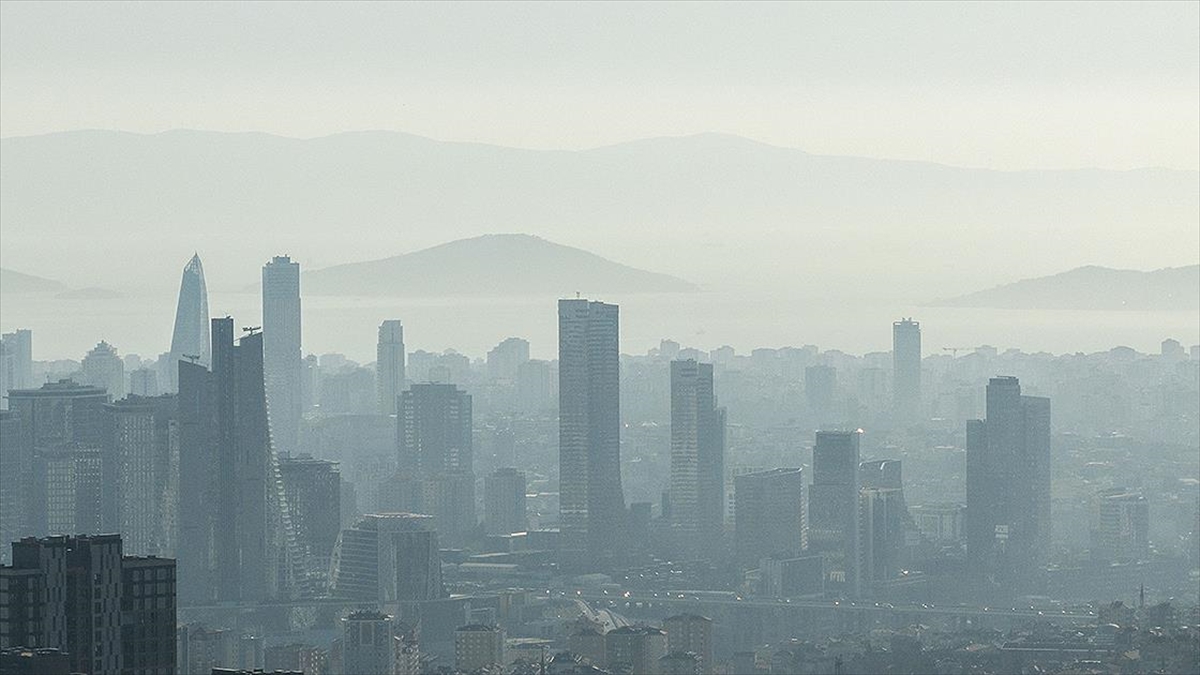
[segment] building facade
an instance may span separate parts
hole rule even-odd
[[[287,256],[276,256],[262,268],[263,362],[272,432],[276,445],[281,452],[295,452],[302,407],[301,388],[302,380],[300,266]]]

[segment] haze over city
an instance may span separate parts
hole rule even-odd
[[[854,3],[5,2],[0,20],[0,674],[415,675],[1200,672],[1200,2]]]

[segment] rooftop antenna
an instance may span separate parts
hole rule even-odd
[[[580,299],[581,294],[580,293],[579,291],[576,291],[576,299]]]

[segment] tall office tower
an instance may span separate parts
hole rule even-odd
[[[484,518],[487,533],[493,535],[502,535],[527,531],[526,510],[526,473],[513,468],[499,468],[486,478],[484,490],[486,507]]]
[[[300,560],[268,424],[263,372],[263,334],[251,332],[235,344],[232,318],[212,319],[212,370],[188,361],[179,361],[180,515],[180,539],[179,548],[181,594],[188,603],[291,597]]]
[[[111,422],[111,446],[107,455],[116,463],[116,519],[125,549],[132,554],[174,557],[177,534],[175,530],[178,513],[179,465],[179,441],[176,423],[176,402],[174,394],[151,398],[132,396],[106,406]]]
[[[461,543],[476,527],[474,488],[472,426],[472,400],[470,395],[451,384],[422,383],[413,385],[402,393],[397,428],[400,473],[413,478],[419,487],[413,491],[414,501],[401,505],[406,509],[435,516],[437,532],[450,542]]]
[[[178,391],[178,369],[176,364],[182,359],[191,360],[206,367],[211,364],[210,331],[210,321],[206,286],[202,264],[198,254],[194,254],[183,270],[181,280],[171,346],[166,371],[168,376],[167,389],[169,393]]]
[[[921,372],[921,338],[920,323],[907,318],[893,323],[893,408],[898,419],[904,421],[915,421],[920,418],[922,407]]]
[[[554,409],[557,403],[554,377],[550,362],[543,360],[530,360],[518,366],[515,391],[517,407],[520,411],[526,413],[539,413]]]
[[[323,592],[327,586],[332,555],[341,527],[341,474],[337,463],[303,455],[298,457],[282,457],[278,464],[284,487],[289,515],[306,568],[307,583],[303,584],[302,592],[310,595]]]
[[[42,450],[35,458],[35,473],[42,478],[34,488],[40,492],[38,503],[44,506],[45,532],[54,535],[77,533],[98,534],[107,529],[105,525],[104,453],[100,447],[77,445],[65,445]]]
[[[129,393],[133,395],[145,397],[153,397],[158,396],[162,393],[159,388],[158,383],[158,379],[156,370],[149,368],[139,368],[129,373],[130,379]]]
[[[342,646],[343,672],[359,675],[392,675],[395,658],[395,642],[393,632],[393,618],[389,615],[372,611],[356,611],[342,619],[343,632]]]
[[[1023,586],[1043,561],[1043,556],[1049,545],[1050,467],[1050,399],[1023,395],[1016,377],[995,377],[988,382],[986,393],[987,419],[967,421],[967,506],[965,525],[969,559],[976,570],[1012,590]]]
[[[9,390],[10,413],[20,421],[22,442],[16,445],[21,456],[14,461],[20,465],[30,467],[29,482],[20,489],[26,501],[24,533],[42,536],[50,533],[48,520],[49,478],[47,470],[52,464],[63,471],[53,475],[55,485],[66,485],[66,479],[73,467],[68,468],[62,457],[71,450],[90,449],[97,452],[106,445],[107,435],[104,406],[110,400],[104,388],[80,385],[70,379],[45,384],[38,389]],[[90,464],[81,457],[83,471],[79,476],[84,479],[91,474]],[[116,483],[105,474],[100,481],[102,485],[111,486]],[[95,514],[85,514],[89,517],[101,515],[99,507]],[[82,494],[91,494],[85,489]],[[84,480],[85,486],[92,484]],[[58,500],[60,506],[66,502]]]
[[[560,527],[564,559],[571,565],[595,565],[612,556],[619,546],[624,523],[625,509],[620,473],[619,306],[580,299],[559,300],[559,385]]]
[[[863,577],[863,588],[869,583],[886,581],[896,577],[900,568],[900,557],[904,543],[905,508],[902,491],[898,489],[863,486],[860,496],[860,567]]]
[[[739,560],[746,564],[756,564],[765,557],[797,555],[807,546],[804,519],[803,492],[803,473],[801,468],[779,468],[774,470],[736,475],[734,479],[735,509],[735,549]]]
[[[862,576],[860,572],[860,493],[861,483],[859,475],[860,455],[859,449],[861,432],[823,432],[817,432],[813,455],[813,476],[809,499],[809,547],[831,554],[831,565],[844,571],[848,595],[857,596],[862,592]]]
[[[81,364],[81,378],[83,384],[104,388],[114,400],[124,397],[125,393],[124,368],[124,362],[118,355],[116,349],[105,341],[101,341],[91,350],[84,357]]]
[[[1149,503],[1142,493],[1121,487],[1102,489],[1095,497],[1094,524],[1091,533],[1091,552],[1093,557],[1102,561],[1140,561],[1146,558],[1149,548]]]
[[[706,675],[714,671],[713,650],[713,622],[710,618],[694,614],[681,614],[668,617],[663,621],[663,628],[667,634],[667,653],[694,653],[699,659],[699,672]]]
[[[861,494],[860,517],[861,566],[866,580],[876,582],[894,578],[898,572],[904,543],[907,508],[904,497],[900,460],[883,459],[861,462],[859,471],[862,488]]]
[[[499,626],[488,624],[472,624],[457,628],[454,635],[455,641],[455,669],[459,672],[469,673],[480,672],[485,668],[503,667],[505,663],[505,631]]]
[[[33,452],[26,422],[11,410],[0,410],[0,564],[9,562],[9,549],[4,543],[14,541],[30,534],[27,510],[30,501],[29,488],[33,471]]]
[[[6,397],[8,391],[14,389],[27,389],[33,386],[32,375],[32,332],[26,328],[0,335],[0,409],[7,408],[8,403]]]
[[[628,672],[643,675],[657,675],[659,671],[659,659],[667,654],[667,633],[661,629],[648,626],[624,626],[605,633],[605,649],[608,668],[617,672]]]
[[[383,514],[369,514],[360,519],[353,528],[342,530],[335,548],[332,566],[332,593],[334,597],[367,602],[416,602],[443,598],[438,533],[432,526],[432,516],[402,513]]]
[[[278,451],[290,453],[295,451],[301,414],[301,375],[302,367],[301,332],[300,265],[286,256],[276,256],[262,268],[263,362],[272,437]]]
[[[402,321],[394,319],[383,321],[378,330],[376,369],[376,383],[378,398],[379,413],[385,415],[397,414],[398,398],[405,387],[405,351]]]
[[[32,373],[32,332],[28,329],[20,329],[0,336],[0,344],[8,364],[0,363],[0,368],[6,368],[7,372],[3,374],[6,381],[7,388],[0,392],[0,396],[4,394],[10,389],[25,389],[32,388],[34,384]]]
[[[725,419],[724,410],[716,407],[712,365],[687,360],[670,362],[671,392],[671,449],[670,472],[671,526],[675,547],[680,554],[691,557],[718,554],[723,531]]]
[[[19,646],[51,647],[66,651],[70,659],[71,671],[93,675],[117,674],[152,675],[175,672],[175,564],[173,560],[124,556],[119,535],[26,538],[12,544],[13,565],[0,567],[0,607],[0,648]]]
[[[487,369],[489,378],[495,380],[515,380],[520,366],[530,360],[529,342],[521,338],[509,337],[501,342],[487,353]]]
[[[834,367],[825,365],[813,365],[805,368],[805,395],[809,410],[815,421],[819,424],[836,421],[830,418],[836,417],[835,404],[837,381],[837,372]]]

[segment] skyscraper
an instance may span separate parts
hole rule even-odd
[[[595,564],[611,554],[617,547],[623,527],[625,507],[620,475],[619,310],[617,306],[583,299],[564,299],[559,301],[560,527],[564,557],[569,562]]]
[[[212,319],[212,371],[189,361],[179,362],[180,512],[181,538],[179,548],[181,595],[189,602],[291,597],[300,558],[268,425],[263,373],[263,333],[250,333],[235,344],[232,318]]]
[[[1029,582],[1032,574],[1041,563],[1049,544],[1050,472],[1050,399],[1022,395],[1018,378],[1009,376],[992,378],[988,383],[986,396],[987,420],[972,420],[967,422],[967,507],[964,527],[966,534],[969,558],[975,569],[1010,589],[1015,589]]]
[[[210,321],[206,285],[202,264],[198,254],[194,254],[185,267],[182,273],[168,366],[166,371],[169,379],[168,392],[178,391],[178,369],[176,365],[181,359],[189,358],[206,367],[211,364],[210,331]]]
[[[671,451],[670,474],[671,524],[676,546],[681,554],[691,556],[718,552],[723,529],[725,420],[724,410],[716,407],[712,365],[686,360],[671,362]]]
[[[809,547],[828,553],[833,566],[842,570],[845,575],[847,593],[853,596],[861,595],[860,550],[860,431],[846,432],[819,431],[816,436],[813,452],[813,477],[809,499]]]
[[[763,558],[776,555],[798,555],[807,545],[804,523],[803,474],[801,468],[780,468],[767,471],[739,474],[734,479],[735,552],[739,560],[747,564],[757,564]]]
[[[280,457],[279,468],[285,491],[290,520],[306,564],[307,582],[301,590],[310,594],[323,592],[327,585],[331,558],[341,526],[341,476],[338,463],[304,455],[296,457]]]
[[[405,351],[402,321],[393,319],[384,321],[379,327],[378,334],[376,368],[376,382],[378,397],[379,413],[385,415],[397,414],[398,398],[405,386]]]
[[[1102,489],[1095,497],[1095,511],[1093,528],[1091,534],[1091,554],[1095,559],[1103,561],[1135,561],[1144,560],[1148,553],[1149,535],[1149,504],[1144,495],[1139,492],[1121,487]]]
[[[83,384],[105,388],[113,400],[123,398],[125,394],[124,365],[115,348],[105,341],[100,341],[83,359],[81,365],[81,379]]]
[[[484,518],[487,533],[495,536],[526,531],[526,474],[513,468],[499,468],[486,478],[484,491],[486,508]]]
[[[28,495],[33,469],[33,451],[24,420],[8,410],[0,410],[0,564],[9,560],[9,549],[2,543],[14,541],[29,534],[29,521],[27,514],[30,499]]]
[[[175,557],[179,478],[179,441],[176,429],[176,402],[174,394],[151,398],[131,396],[107,406],[111,428],[111,447],[108,455],[116,465],[114,473],[117,478],[116,503],[116,519],[125,549],[134,554]]]
[[[432,516],[402,513],[367,514],[351,528],[342,531],[335,548],[332,567],[332,594],[338,598],[384,603],[428,601],[443,596],[438,532],[432,527]]]
[[[20,329],[13,332],[3,334],[0,338],[0,397],[5,396],[10,389],[27,389],[34,385],[32,375],[32,332],[27,329]],[[0,402],[6,404],[6,400]]]
[[[75,490],[75,476],[88,486],[92,485],[90,478],[100,457],[100,449],[106,447],[107,431],[104,407],[110,400],[105,388],[81,385],[69,379],[45,384],[37,389],[9,391],[10,412],[19,421],[21,437],[16,449],[22,454],[15,462],[30,469],[28,484],[16,487],[26,502],[24,533],[40,536],[49,534],[50,482]],[[83,493],[67,492],[56,502],[61,510],[66,508],[68,495],[79,495]],[[115,478],[96,477],[101,487],[115,485]],[[102,513],[84,512],[85,518],[100,517]],[[73,460],[67,462],[65,457],[78,455],[79,465]],[[100,470],[105,473],[113,467],[110,462],[107,467],[101,466]],[[86,458],[75,450],[89,450]],[[82,473],[74,474],[76,468],[86,469]],[[55,474],[47,472],[54,465]],[[85,492],[92,494],[89,486]]]
[[[474,490],[472,424],[472,400],[470,395],[451,384],[416,383],[403,392],[397,424],[400,474],[416,481],[415,500],[403,506],[411,510],[435,516],[438,532],[450,542],[460,543],[476,526]]]
[[[141,675],[175,672],[176,648],[175,561],[165,559],[124,556],[119,535],[26,538],[12,544],[12,566],[0,567],[0,603],[0,649],[20,645],[64,649],[71,661],[70,671],[100,675],[127,673]]]
[[[295,451],[302,408],[301,391],[301,324],[300,265],[286,256],[276,256],[262,268],[263,363],[272,437],[279,451],[290,453]]]
[[[919,322],[908,318],[893,323],[893,405],[896,416],[902,421],[915,421],[920,417],[922,396],[921,385],[921,334]]]

